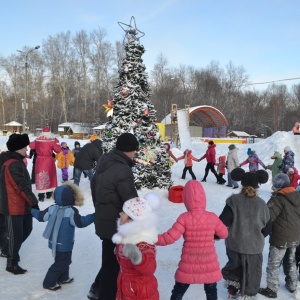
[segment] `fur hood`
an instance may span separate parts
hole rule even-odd
[[[112,241],[117,244],[129,244],[127,243],[136,244],[141,242],[145,242],[149,244],[155,244],[158,239],[158,233],[157,228],[158,218],[154,212],[145,219],[140,221],[133,220],[126,223],[120,226],[120,219],[117,220],[117,233],[112,236]]]
[[[82,206],[84,202],[84,197],[81,191],[78,186],[72,183],[67,182],[58,187],[54,190],[54,199],[56,204],[60,206],[70,206],[68,205]]]

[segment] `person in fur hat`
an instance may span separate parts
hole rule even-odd
[[[93,177],[91,185],[92,197],[95,208],[95,228],[97,236],[101,239],[101,265],[99,271],[94,280],[87,295],[88,299],[93,300],[103,299],[108,300],[115,300],[117,291],[117,280],[120,268],[114,251],[116,245],[112,241],[112,237],[117,231],[117,220],[124,204],[128,199],[139,197],[135,186],[132,168],[134,165],[133,158],[139,146],[139,142],[133,134],[129,133],[122,133],[117,139],[115,148],[104,154],[98,161],[96,171]]]
[[[69,267],[71,263],[72,251],[74,245],[75,227],[82,228],[86,227],[94,222],[94,213],[83,216],[80,215],[78,209],[73,206],[83,206],[84,197],[77,185],[70,183],[66,183],[54,189],[54,198],[55,204],[42,211],[35,209],[31,209],[31,214],[40,222],[44,222],[48,221],[47,225],[43,234],[44,238],[48,239],[48,247],[52,250],[52,254],[55,260],[48,271],[43,282],[43,288],[54,291],[61,289],[61,285],[71,283],[74,279],[69,277]]]
[[[158,236],[157,227],[158,221],[155,211],[160,207],[161,201],[159,197],[151,191],[142,198],[138,197],[127,200],[123,206],[123,210],[120,214],[120,218],[117,222],[117,233],[113,235],[112,240],[116,245],[116,253],[117,259],[120,265],[120,269],[118,277],[118,288],[116,298],[117,300],[128,299],[159,300],[158,285],[156,277],[154,275],[156,268],[156,249],[155,245]]]
[[[23,243],[29,236],[32,230],[32,217],[30,213],[31,206],[39,209],[38,205],[38,201],[32,190],[29,173],[23,160],[26,155],[27,147],[30,142],[27,134],[11,134],[6,144],[8,151],[0,154],[0,164],[1,168],[0,179],[0,213],[4,218],[6,225],[6,234],[9,242],[2,246],[2,256],[7,256],[7,262],[6,271],[10,272],[16,275],[24,274],[28,271],[19,266],[20,257],[19,252]]]
[[[206,211],[206,195],[201,183],[195,180],[191,180],[186,183],[183,192],[183,199],[187,212],[182,213],[168,231],[158,235],[158,240],[157,245],[164,246],[172,244],[183,236],[184,240],[181,257],[175,276],[175,284],[172,293],[171,300],[181,299],[191,284],[204,284],[204,289],[208,300],[217,300],[217,281],[221,281],[222,277],[214,242],[215,235],[223,239],[228,236],[228,231],[226,227],[218,217],[214,213]]]
[[[259,183],[266,183],[268,180],[268,174],[265,170],[260,170],[255,173],[246,172],[241,168],[237,168],[231,171],[232,180],[241,181],[242,188],[240,194],[233,194],[226,200],[226,204],[219,218],[228,227],[229,233],[228,237],[225,241],[228,263],[222,268],[222,273],[228,292],[229,298],[237,298],[240,291],[241,299],[255,299],[259,290],[262,273],[264,238],[269,234],[271,225],[269,209],[264,200],[258,196],[257,190]]]
[[[30,149],[35,150],[37,155],[35,163],[35,178],[36,190],[38,194],[39,201],[44,201],[46,193],[46,198],[49,199],[52,197],[53,190],[57,187],[57,175],[55,162],[53,158],[53,152],[58,153],[62,150],[61,149],[58,139],[54,137],[51,133],[50,128],[44,127],[42,131],[41,135],[29,144]]]
[[[196,177],[194,173],[193,172],[192,167],[193,165],[192,160],[196,161],[200,161],[192,155],[192,151],[188,149],[186,149],[183,154],[183,155],[177,158],[177,161],[184,159],[184,162],[185,166],[183,170],[182,177],[180,178],[185,179],[186,173],[188,170],[193,179],[196,180]]]

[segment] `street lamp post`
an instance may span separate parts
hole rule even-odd
[[[31,52],[40,48],[40,46],[38,45],[33,48],[25,52],[26,51],[16,50],[19,52],[25,55],[25,89],[24,100],[22,104],[23,104],[23,132],[26,132],[26,118],[27,100],[27,93],[28,83],[27,85],[28,79],[28,64],[27,59],[28,61],[28,56]]]

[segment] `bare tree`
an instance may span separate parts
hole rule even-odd
[[[68,30],[68,32],[58,34],[54,36],[50,36],[46,41],[43,46],[43,50],[45,63],[48,69],[50,74],[53,87],[58,95],[61,102],[60,104],[62,113],[63,121],[68,121],[68,96],[69,88],[73,79],[72,66],[73,66],[72,62],[74,58],[74,50],[71,45],[71,34]]]

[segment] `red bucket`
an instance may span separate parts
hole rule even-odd
[[[169,189],[168,199],[172,202],[177,203],[182,203],[183,201],[182,194],[184,187],[185,186],[179,185],[178,186],[174,186]]]

